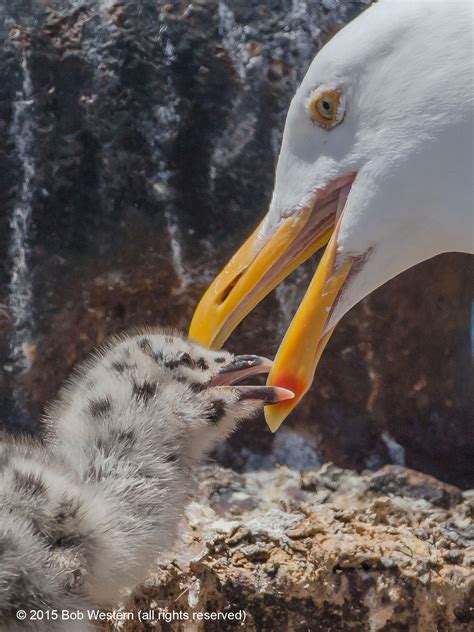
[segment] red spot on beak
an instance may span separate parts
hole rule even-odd
[[[291,375],[287,373],[283,372],[276,376],[273,385],[287,389],[293,392],[295,396],[293,400],[290,400],[293,407],[295,404],[295,400],[299,399],[304,395],[305,391],[305,387],[303,381],[299,380],[295,375]],[[279,405],[285,405],[284,401]]]

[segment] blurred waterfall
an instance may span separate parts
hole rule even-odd
[[[236,96],[224,130],[215,143],[209,163],[209,191],[212,196],[215,191],[216,181],[220,173],[229,168],[234,161],[242,154],[248,145],[254,139],[258,118],[254,108],[249,107],[248,100],[252,98],[252,84],[249,69],[262,62],[259,55],[251,56],[246,44],[248,36],[251,32],[251,28],[242,26],[237,23],[233,12],[223,0],[218,1],[218,31],[223,47],[227,53],[238,78],[238,92]]]
[[[180,281],[180,290],[186,289],[192,279],[191,273],[187,270],[184,259],[181,230],[179,224],[179,216],[176,212],[175,197],[175,192],[172,185],[173,169],[168,158],[168,152],[176,138],[181,120],[179,113],[180,98],[174,85],[172,67],[176,57],[174,47],[166,32],[166,27],[162,26],[160,34],[164,44],[163,49],[163,64],[166,71],[166,86],[161,103],[156,107],[155,114],[157,120],[156,133],[151,135],[151,142],[153,153],[157,156],[158,172],[154,179],[154,189],[157,196],[164,205],[164,213],[165,223],[168,234],[171,257],[174,269]]]
[[[222,0],[218,0],[218,31],[224,47],[227,52],[238,75],[240,82],[245,83],[247,76],[247,67],[250,57],[245,46],[245,28],[237,24],[234,14],[227,4]]]
[[[21,64],[23,77],[21,90],[17,92],[13,108],[13,121],[11,127],[11,132],[22,171],[20,192],[10,219],[11,235],[9,250],[9,256],[11,263],[11,272],[9,286],[8,303],[12,317],[14,329],[11,340],[11,352],[9,369],[13,372],[25,372],[30,368],[32,360],[32,341],[34,325],[32,302],[33,295],[32,282],[32,271],[30,267],[30,241],[34,193],[35,163],[32,151],[33,145],[33,117],[34,105],[33,92],[27,51],[23,48]]]
[[[171,213],[169,209],[165,209],[165,219],[170,242],[170,247],[173,265],[176,272],[180,280],[182,289],[189,285],[191,278],[186,269],[184,264],[181,240],[180,230],[175,216]]]

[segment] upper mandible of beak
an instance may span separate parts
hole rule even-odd
[[[283,219],[269,237],[262,237],[264,219],[215,279],[202,298],[194,314],[189,331],[190,337],[198,343],[218,350],[237,326],[256,305],[290,273],[326,243],[332,233],[332,226],[325,228],[314,242],[306,245],[292,256],[292,245],[302,233],[311,215],[311,208],[304,208]]]
[[[281,218],[276,225],[271,225],[264,219],[212,283],[202,298],[194,314],[189,333],[190,337],[202,345],[214,348],[220,348],[235,328],[256,305],[289,274],[328,242],[356,174],[350,174],[333,181],[325,187],[315,192],[307,205]]]

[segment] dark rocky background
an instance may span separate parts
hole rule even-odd
[[[73,366],[108,335],[128,327],[158,323],[187,329],[194,306],[207,284],[264,213],[269,200],[285,112],[297,84],[314,54],[336,30],[368,5],[365,0],[195,0],[191,2],[151,0],[0,0],[0,412],[5,428],[34,432],[46,402],[51,399]],[[272,436],[260,419],[250,431],[245,427],[217,454],[222,463],[242,469],[308,454],[308,461],[333,459],[339,466],[374,469],[388,462],[402,463],[463,487],[474,484],[474,447],[470,329],[473,262],[467,255],[450,254],[434,259],[398,277],[357,306],[339,325],[324,354],[312,392],[280,435]],[[231,337],[231,349],[273,355],[316,263],[312,260],[263,303]]]

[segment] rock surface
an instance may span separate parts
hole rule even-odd
[[[160,323],[186,329],[196,302],[210,280],[261,217],[270,199],[276,157],[288,103],[313,55],[337,29],[369,5],[369,0],[173,0],[43,0],[39,2],[11,0],[0,3],[0,396],[2,423],[11,429],[34,430],[46,402],[52,398],[72,368],[96,344],[124,328]],[[462,486],[473,485],[474,444],[470,344],[473,260],[465,255],[445,255],[408,271],[353,309],[338,327],[325,352],[311,393],[289,423],[325,458],[349,468],[375,468],[389,462],[403,463]],[[234,350],[273,355],[314,269],[314,260],[281,286],[241,326],[229,343]],[[219,455],[223,463],[244,469],[248,437],[241,431]],[[261,423],[251,441],[264,454],[270,450],[274,438]]]
[[[466,632],[474,627],[474,495],[400,466],[387,466],[376,473],[362,475],[327,464],[321,469],[301,472],[284,467],[241,474],[211,466],[201,470],[199,492],[187,510],[173,554],[159,564],[155,574],[129,598],[118,613],[131,613],[136,620],[103,629],[130,631],[166,630],[183,631],[221,631],[237,628],[240,621],[193,620],[193,613],[246,613],[242,629],[258,632],[338,632],[353,631]],[[138,611],[150,613],[155,622],[138,621]]]

